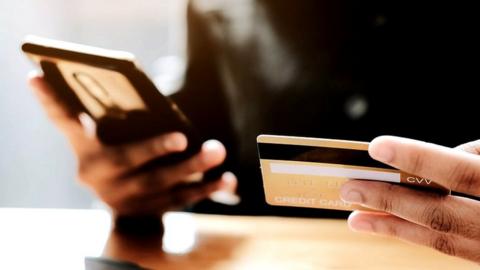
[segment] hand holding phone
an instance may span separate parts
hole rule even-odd
[[[105,144],[112,145],[136,141],[150,137],[154,135],[172,131],[180,131],[187,135],[190,143],[189,147],[194,152],[198,150],[200,141],[189,120],[172,101],[161,93],[137,64],[133,55],[127,52],[110,50],[53,40],[28,35],[22,47],[23,52],[38,66],[42,69],[45,79],[70,110],[87,114],[96,122],[98,138]]]
[[[136,65],[128,54],[95,49],[36,38],[27,42],[22,47],[29,57],[42,68],[44,75],[31,78],[30,82],[50,117],[71,142],[78,160],[78,173],[79,179],[93,189],[97,195],[114,209],[116,213],[123,215],[140,215],[161,213],[173,207],[181,207],[210,196],[214,192],[220,190],[234,192],[236,181],[234,174],[222,172],[208,181],[200,181],[202,174],[219,165],[223,162],[226,153],[222,144],[214,140],[203,143],[186,118],[169,99],[161,95],[145,74]],[[85,114],[95,122],[97,136],[87,136],[78,118],[79,114]]]

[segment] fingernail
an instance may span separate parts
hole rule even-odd
[[[27,77],[30,79],[40,76],[42,74],[39,71],[35,70],[30,70],[28,73]]]
[[[350,224],[352,230],[353,229],[354,231],[365,232],[372,232],[373,230],[373,228],[372,223],[371,223],[367,221],[358,221]]]
[[[364,198],[360,191],[356,190],[357,189],[342,188],[340,195],[342,200],[346,201],[346,202],[359,204],[363,203],[364,199]]]
[[[96,135],[96,130],[97,126],[95,120],[94,120],[86,113],[83,112],[79,114],[78,118],[83,128],[86,135],[90,138],[94,138]]]
[[[186,143],[186,139],[183,135],[179,134],[169,136],[166,140],[163,141],[163,145],[165,148],[165,149],[173,151],[178,150],[182,150],[184,149],[187,142]]]
[[[390,163],[393,159],[394,155],[394,151],[391,146],[390,146],[386,143],[385,142],[385,137],[380,137],[375,139],[370,143],[368,151],[370,155],[372,158],[385,163]]]
[[[222,190],[235,193],[235,192],[237,185],[237,179],[235,175],[231,172],[227,171],[228,172],[224,172],[221,177],[221,182],[220,180],[218,188]]]
[[[215,163],[219,162],[225,158],[225,155],[222,144],[218,141],[214,140],[209,140],[204,143],[201,150],[205,152],[203,156],[203,162],[207,163],[208,164]]]
[[[210,194],[209,198],[213,201],[219,203],[227,205],[236,205],[240,203],[240,197],[227,191],[219,190],[220,191],[216,191]]]
[[[234,175],[232,172],[226,171],[228,172],[223,173],[223,177],[224,181],[225,181],[229,184],[234,183],[236,179],[235,173]]]
[[[207,141],[203,144],[204,150],[209,151],[207,152],[217,151],[220,147],[220,143],[218,141],[214,140],[210,140],[208,141]]]

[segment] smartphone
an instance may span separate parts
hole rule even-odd
[[[43,71],[44,78],[63,101],[75,112],[88,114],[96,123],[96,135],[101,142],[107,145],[120,145],[144,139],[167,132],[178,131],[182,132],[187,136],[188,146],[185,152],[168,157],[170,162],[174,162],[187,158],[200,150],[202,141],[190,122],[174,102],[162,94],[138,65],[133,54],[127,52],[104,49],[61,41],[32,36],[27,36],[21,47],[22,51]]]

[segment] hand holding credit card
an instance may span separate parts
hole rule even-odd
[[[379,181],[409,185],[413,187],[429,189],[441,193],[448,194],[449,190],[428,179],[405,173],[371,158],[368,153],[368,143],[355,141],[325,139],[269,135],[259,135],[257,139],[258,148],[266,200],[268,204],[278,206],[288,206],[344,210],[348,211],[365,208],[345,202],[340,199],[340,189],[343,184],[350,179],[359,179]]]

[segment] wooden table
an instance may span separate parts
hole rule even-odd
[[[111,222],[108,213],[98,210],[4,209],[0,209],[0,269],[84,269],[84,256],[104,256],[134,262],[145,267],[155,269],[478,269],[478,265],[456,258],[447,256],[433,250],[393,239],[350,232],[345,221],[339,220],[266,217],[241,217],[172,213],[167,214],[164,219],[166,227],[163,237],[134,238],[128,237],[110,231]]]

